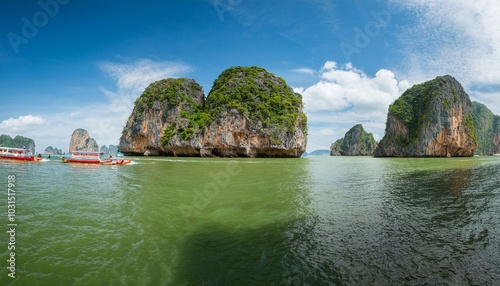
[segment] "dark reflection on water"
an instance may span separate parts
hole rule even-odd
[[[441,171],[416,171],[402,176],[385,178],[384,184],[390,195],[380,209],[381,229],[379,237],[381,256],[386,258],[378,261],[376,267],[384,271],[387,277],[386,282],[410,285],[435,285],[439,284],[450,285],[492,285],[500,277],[498,225],[498,215],[492,216],[494,209],[498,207],[498,182],[495,176],[489,177],[499,167],[476,167],[478,168],[456,169]],[[482,267],[488,265],[487,269]]]
[[[58,163],[36,164],[0,164],[0,177],[4,178],[13,171],[19,179],[19,247],[17,251],[20,276],[12,285],[498,285],[500,278],[500,160],[471,158],[463,160],[344,158],[327,158],[293,160],[222,160],[147,158],[137,159],[138,164],[113,168],[81,168]],[[6,267],[0,269],[0,282],[8,273]],[[7,248],[0,245],[0,254],[6,258]],[[37,173],[36,181],[28,179]]]

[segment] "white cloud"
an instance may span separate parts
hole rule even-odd
[[[4,120],[0,123],[0,133],[12,133],[30,130],[36,129],[40,125],[44,124],[45,120],[42,117],[30,115],[20,116],[16,119],[11,117],[11,118]]]
[[[312,69],[308,68],[297,68],[299,69],[290,70],[293,72],[306,74],[311,75],[311,76],[315,74],[316,71]]]
[[[159,62],[148,60],[139,60],[131,63],[101,62],[97,66],[102,73],[116,82],[116,89],[111,90],[102,88],[102,99],[96,102],[87,102],[66,107],[64,111],[48,114],[44,114],[43,118],[30,115],[21,116],[17,119],[10,118],[0,123],[0,133],[5,133],[14,136],[19,134],[34,139],[37,145],[36,152],[43,152],[48,145],[68,151],[70,136],[75,129],[80,128],[86,129],[99,145],[118,144],[121,132],[133,108],[135,99],[140,96],[146,87],[153,82],[165,78],[182,76],[193,69],[189,66],[181,63]]]
[[[112,91],[102,88],[102,92],[107,96],[114,110],[122,112],[131,111],[135,100],[149,84],[160,79],[169,78],[175,78],[192,71],[191,67],[183,63],[161,62],[157,62],[147,59],[143,59],[133,63],[129,64],[109,62],[102,62],[98,64],[98,68],[107,76],[116,80],[117,91]]]
[[[340,67],[334,62],[326,62],[321,71],[321,80],[314,85],[307,88],[295,89],[303,94],[306,112],[329,111],[341,111],[347,109],[353,109],[356,113],[366,115],[367,119],[371,116],[376,115],[385,115],[389,104],[402,94],[410,85],[407,81],[398,81],[395,77],[394,73],[388,70],[384,69],[379,70],[374,77],[369,77],[362,71],[355,68],[350,64]]]
[[[295,92],[302,93],[309,124],[309,143],[308,150],[328,147],[334,141],[343,136],[345,132],[357,123],[362,123],[367,131],[374,133],[375,138],[380,139],[383,135],[388,106],[404,92],[409,86],[408,80],[398,81],[392,71],[384,69],[379,70],[374,77],[367,76],[362,70],[357,69],[350,64],[340,66],[335,62],[327,61],[319,72],[321,76],[319,82],[307,88],[295,88]]]
[[[416,17],[416,23],[411,26],[403,26],[400,38],[402,46],[402,56],[404,64],[402,68],[407,76],[415,82],[419,82],[433,78],[438,75],[451,74],[467,87],[479,84],[500,84],[500,70],[498,66],[500,59],[500,22],[497,17],[500,13],[500,7],[497,0],[444,0],[440,1],[430,0],[409,0],[396,2]]]

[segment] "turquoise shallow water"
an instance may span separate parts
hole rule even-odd
[[[426,285],[494,285],[500,278],[500,157],[433,159],[387,159],[363,157],[315,157],[296,159],[220,159],[141,157],[133,159],[135,164],[124,166],[79,166],[55,161],[36,163],[17,163],[0,161],[0,180],[3,186],[4,199],[0,199],[4,234],[0,243],[0,285]],[[7,175],[16,175],[16,279],[8,278]]]

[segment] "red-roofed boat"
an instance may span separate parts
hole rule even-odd
[[[25,161],[35,161],[37,162],[42,160],[41,156],[39,157],[35,157],[32,153],[30,149],[24,148],[1,147],[0,147],[0,159],[7,159]]]

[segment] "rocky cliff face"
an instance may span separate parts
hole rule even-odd
[[[263,69],[255,67],[234,67],[223,72],[216,81],[206,100],[201,87],[192,79],[167,79],[151,84],[137,101],[134,110],[127,123],[120,140],[119,151],[128,155],[154,155],[218,157],[299,157],[306,149],[307,118],[302,111],[302,100],[300,95],[293,92],[283,79],[269,73]]]
[[[332,156],[338,153],[343,156],[371,156],[377,144],[371,133],[366,132],[361,124],[357,124],[348,131],[343,138],[337,141],[332,145],[331,152]]]
[[[21,148],[26,147],[24,148],[30,149],[33,154],[35,154],[35,143],[33,139],[25,137],[18,135],[14,138],[12,138],[8,135],[3,134],[1,135],[0,136],[0,146],[4,147]]]
[[[95,139],[91,138],[87,130],[79,128],[74,131],[71,137],[70,142],[69,150],[70,152],[75,151],[80,151],[95,152],[99,151],[99,148]]]
[[[494,118],[493,141],[494,146],[496,146],[496,149],[494,149],[494,154],[500,154],[500,116],[497,116],[497,114]]]
[[[330,148],[330,156],[342,156],[341,152],[341,148],[344,138],[341,138],[339,139],[333,143],[332,144]]]
[[[499,124],[500,120],[500,116],[494,115],[486,106],[482,104],[477,102],[473,102],[472,105],[473,119],[475,130],[476,137],[477,141],[477,149],[475,150],[475,154],[482,155],[492,155],[500,152],[500,128]]]
[[[388,117],[386,123],[386,132],[384,137],[379,143],[374,153],[375,157],[394,156],[431,156],[436,157],[459,156],[472,156],[476,147],[476,142],[470,98],[457,80],[450,76],[442,76],[430,81],[416,85],[409,89],[389,107]]]
[[[202,87],[192,79],[165,79],[152,83],[136,101],[134,109],[128,120],[119,142],[118,151],[128,155],[156,155],[179,156],[199,156],[202,143],[202,133],[204,129],[204,121],[199,119],[204,102],[204,95]]]

